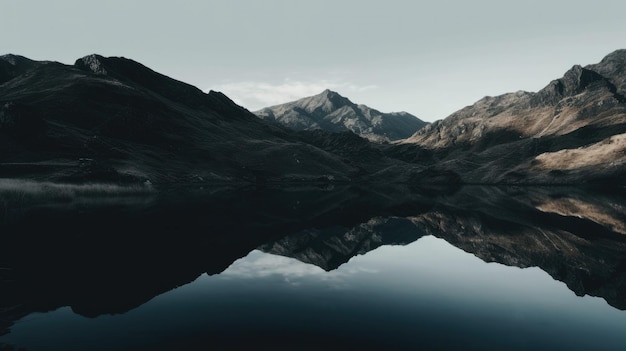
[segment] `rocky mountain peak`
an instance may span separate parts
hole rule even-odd
[[[104,68],[103,61],[104,59],[101,55],[91,54],[77,60],[74,65],[78,68],[90,71],[96,74],[106,75],[108,71]]]
[[[539,105],[548,103],[551,104],[558,102],[564,97],[576,95],[581,93],[592,84],[598,82],[606,82],[606,78],[602,75],[594,70],[578,65],[574,65],[571,69],[566,72],[563,77],[552,81],[543,89],[538,92],[536,99],[539,103]]]
[[[318,94],[329,100],[349,100],[338,93],[329,89],[327,89],[322,92],[322,93]]]
[[[563,78],[557,80],[557,84],[558,88],[563,95],[577,94],[581,92],[592,83],[598,81],[603,80],[602,76],[596,72],[585,68],[579,65],[574,65],[570,70],[566,72]]]
[[[332,90],[326,89],[321,93],[312,97],[303,99],[305,110],[312,112],[316,110],[320,110],[326,113],[341,108],[341,107],[354,105],[349,99],[344,97],[338,93]]]
[[[12,54],[7,54],[0,56],[0,60],[2,60],[14,66],[17,65],[18,60],[25,59],[24,57]]]
[[[626,49],[620,49],[611,53],[606,56],[600,61],[599,65],[614,64],[622,64],[622,65],[626,64]]]
[[[603,58],[598,64],[589,65],[585,67],[602,75],[616,87],[616,92],[622,96],[626,96],[626,49],[622,49],[613,52]]]
[[[596,72],[583,67],[579,65],[576,65],[576,73],[575,77],[577,78],[577,82],[579,87],[584,89],[586,86],[595,81],[604,79],[603,77]]]
[[[327,89],[319,94],[288,103],[266,108],[256,112],[257,117],[276,122],[295,130],[313,130],[320,129],[332,132],[343,132],[350,131],[370,140],[379,142],[403,139],[409,137],[417,130],[427,124],[411,114],[404,112],[384,113],[361,104],[357,105],[347,98],[332,90]]]

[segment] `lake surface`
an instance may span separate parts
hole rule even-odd
[[[46,187],[30,193],[5,188],[0,251],[0,350],[150,350],[209,349],[226,350],[248,348],[291,350],[343,349],[456,350],[625,350],[626,344],[626,250],[623,191],[599,192],[565,188],[494,188],[470,187],[448,192],[409,189],[307,188],[239,191],[212,189],[159,190],[61,189]]]

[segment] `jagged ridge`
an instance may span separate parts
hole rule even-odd
[[[544,88],[536,93],[521,91],[483,99],[423,128],[403,142],[431,150],[438,155],[435,159],[446,168],[464,175],[464,182],[492,183],[496,182],[519,183],[577,183],[589,181],[595,178],[598,182],[618,183],[626,171],[625,146],[617,136],[626,132],[626,100],[623,94],[626,77],[626,50],[618,50],[604,58],[600,63],[584,67],[576,65],[566,72],[563,77],[552,81]],[[558,164],[551,159],[561,156],[557,152],[563,151],[572,152],[578,148],[582,149],[566,168],[553,166]],[[618,147],[604,148],[597,145],[619,142]],[[599,164],[593,160],[599,158],[612,160],[607,164]],[[547,163],[541,160],[552,160]]]

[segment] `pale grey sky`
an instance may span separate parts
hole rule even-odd
[[[510,1],[502,0],[448,1],[387,0],[383,1],[353,0],[203,0],[178,1],[118,0],[97,1],[77,0],[0,0],[0,54],[13,53],[39,60],[53,60],[70,64],[80,57],[93,53],[131,58],[157,71],[207,90],[220,90],[251,111],[318,93],[328,87],[353,100],[387,112],[404,110],[428,121],[439,119],[485,96],[520,90],[537,91],[574,65],[595,63],[614,50],[626,47],[626,0],[577,1],[543,0]]]

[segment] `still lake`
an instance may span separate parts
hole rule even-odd
[[[79,189],[26,194],[6,190],[0,262],[0,350],[232,350],[253,348],[288,350],[344,349],[455,350],[625,350],[626,346],[626,244],[623,239],[625,202],[620,192],[591,192],[572,189],[503,189],[474,187],[436,195],[406,190],[320,189],[258,190],[247,191],[195,190],[188,192],[130,192],[122,195]]]

